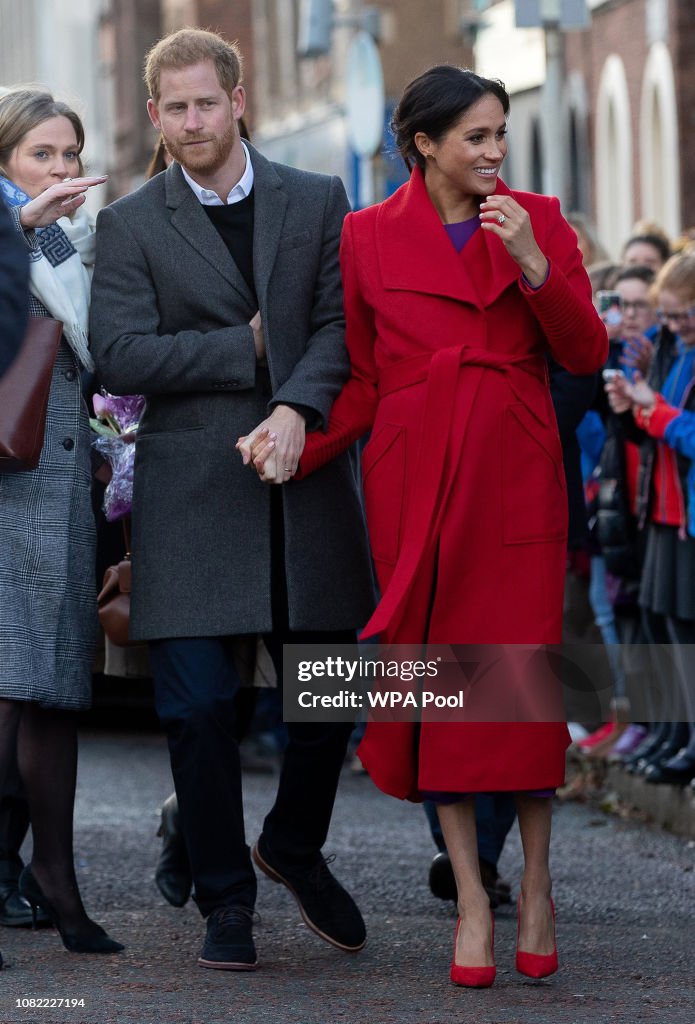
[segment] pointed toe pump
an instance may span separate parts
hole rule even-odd
[[[541,979],[549,976],[557,972],[559,966],[555,930],[555,908],[551,899],[551,908],[553,920],[554,944],[553,952],[549,954],[536,954],[523,951],[519,949],[520,913],[520,898],[517,905],[518,919],[516,961],[516,970],[525,976],[536,979]]]
[[[471,988],[486,988],[492,986],[496,976],[496,965],[477,967],[456,965],[456,945],[462,919],[458,918],[455,936],[454,951],[450,972],[450,980],[454,985]],[[492,925],[492,930],[493,960],[494,958],[494,918],[491,913]]]
[[[56,910],[44,894],[29,865],[24,867],[19,879],[19,892],[31,905],[33,923],[36,927],[37,909],[42,907],[59,933],[66,950],[75,953],[92,953],[109,954],[119,952],[125,948],[122,944],[114,940],[95,922],[90,921],[87,929],[80,932],[71,932],[65,929]]]

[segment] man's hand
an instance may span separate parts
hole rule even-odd
[[[265,362],[266,358],[266,350],[260,310],[258,310],[249,323],[253,331],[254,340],[257,362]]]
[[[240,451],[244,465],[252,464],[264,482],[281,484],[289,480],[295,473],[304,447],[306,430],[304,417],[289,406],[278,405],[267,419],[263,421],[245,437],[239,438],[235,447]],[[261,446],[264,452],[263,462],[256,465],[254,459],[254,447],[258,451],[257,442],[261,442]]]

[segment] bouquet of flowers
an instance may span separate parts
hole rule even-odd
[[[105,492],[103,508],[108,521],[117,521],[131,512],[136,431],[145,405],[145,397],[141,395],[114,396],[102,389],[102,393],[93,395],[94,418],[90,418],[90,425],[98,437],[92,444],[104,457],[110,465],[112,475]]]

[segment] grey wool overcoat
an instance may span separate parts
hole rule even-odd
[[[133,193],[100,212],[97,225],[97,256],[92,295],[91,347],[104,387],[115,394],[144,393],[148,402],[137,439],[133,504],[131,636],[135,639],[228,635],[271,630],[270,487],[242,463],[234,442],[259,423],[278,402],[298,403],[315,411],[317,426],[325,424],[333,401],[348,375],[339,262],[339,238],[348,203],[341,180],[270,163],[249,145],[254,172],[254,281],[264,329],[272,394],[259,387],[252,330],[248,325],[257,308],[241,273],[176,163]],[[306,479],[282,485],[290,628],[294,630],[343,630],[363,626],[373,607],[373,588],[364,520],[353,460],[348,453]]]

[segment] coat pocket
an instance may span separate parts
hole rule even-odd
[[[503,543],[516,544],[563,540],[567,535],[568,507],[561,446],[558,436],[548,427],[543,427],[521,401],[508,406],[504,412],[502,460]]]
[[[282,239],[278,245],[277,253],[301,247],[311,242],[312,238],[312,232],[306,229],[298,233]]]
[[[399,549],[403,498],[405,482],[405,428],[392,424],[384,424],[370,439],[363,452],[362,467],[365,507],[372,556],[375,561],[395,564]]]

